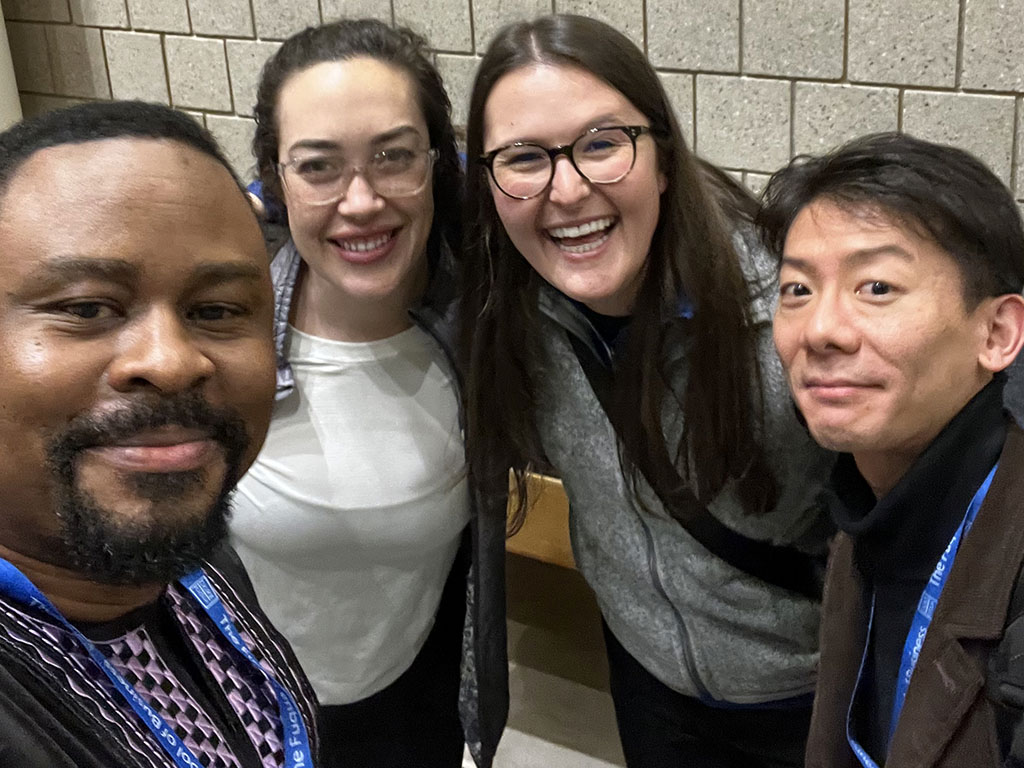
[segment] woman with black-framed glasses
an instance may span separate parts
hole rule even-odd
[[[265,192],[284,205],[287,227],[270,238],[276,302],[278,400],[264,449],[238,487],[231,534],[265,611],[291,643],[321,702],[321,766],[460,768],[466,741],[482,767],[489,766],[507,713],[503,582],[490,576],[504,562],[503,520],[468,526],[474,511],[466,477],[458,382],[450,361],[450,320],[462,179],[448,96],[422,36],[372,20],[346,20],[306,30],[288,39],[263,68],[257,96],[254,153]]]
[[[570,501],[570,530],[577,566],[594,590],[605,622],[612,695],[629,768],[801,766],[815,681],[821,559],[828,530],[817,499],[832,459],[817,447],[797,422],[770,336],[775,267],[752,233],[753,200],[720,172],[699,162],[688,150],[657,75],[635,44],[603,22],[577,16],[550,16],[507,27],[497,34],[481,62],[472,93],[467,130],[468,178],[461,351],[466,372],[467,442],[471,473],[489,504],[481,515],[498,515],[506,500],[508,467],[516,473],[521,501],[514,525],[527,513],[525,472],[548,465],[561,476]]]

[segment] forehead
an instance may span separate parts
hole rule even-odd
[[[286,148],[296,141],[304,139],[332,139],[341,142],[358,142],[403,125],[411,125],[426,134],[427,127],[419,102],[415,83],[410,75],[401,68],[372,58],[362,57],[348,60],[319,63],[292,75],[286,80],[278,95],[277,114],[280,147]]]
[[[933,262],[936,258],[954,265],[953,257],[933,240],[922,233],[920,227],[881,207],[868,204],[841,205],[831,200],[819,198],[802,208],[792,222],[786,237],[784,256],[805,259],[824,259],[860,262],[878,250],[880,257],[890,252],[901,251],[912,257],[913,261]]]
[[[486,101],[484,113],[485,142],[491,147],[519,140],[570,141],[583,131],[599,122],[645,123],[645,116],[616,88],[584,69],[566,64],[535,63],[514,70],[501,77],[493,87]]]
[[[185,269],[192,260],[217,253],[221,258],[265,261],[258,224],[246,200],[229,173],[217,160],[180,142],[160,139],[119,138],[50,147],[33,154],[14,174],[0,202],[0,271],[7,277],[32,268],[38,261],[60,255],[99,256],[134,259],[146,268]]]

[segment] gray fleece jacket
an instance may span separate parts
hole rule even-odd
[[[540,299],[544,357],[538,373],[538,427],[547,457],[562,477],[570,503],[570,533],[577,566],[594,590],[604,618],[617,639],[652,675],[677,692],[704,699],[742,704],[759,704],[813,692],[817,659],[819,602],[764,582],[737,569],[708,552],[668,515],[655,493],[641,480],[642,506],[629,491],[620,466],[615,434],[570,345],[569,333],[592,345],[598,343],[589,321],[564,296],[545,286]],[[722,523],[749,537],[821,552],[831,531],[818,499],[833,462],[832,455],[817,447],[797,420],[771,337],[771,314],[775,297],[775,266],[750,234],[734,238],[750,288],[752,313],[757,323],[765,403],[764,446],[781,493],[776,509],[756,518],[743,513],[733,488],[728,485],[708,507]],[[667,404],[663,422],[668,445],[676,444],[682,431],[682,415],[674,403]],[[669,368],[679,373],[671,386],[679,392],[687,373],[682,343],[671,345]]]

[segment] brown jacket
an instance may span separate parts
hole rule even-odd
[[[983,692],[988,655],[1002,637],[1011,593],[1024,558],[1024,431],[1011,424],[994,480],[969,535],[964,538],[940,599],[913,674],[885,768],[997,768],[1002,762],[996,736],[994,708]],[[806,768],[861,768],[846,739],[847,715],[866,639],[869,605],[862,581],[854,563],[852,538],[840,533],[833,544],[825,587],[822,616],[820,669],[807,750]]]

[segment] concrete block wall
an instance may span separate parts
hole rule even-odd
[[[307,25],[345,16],[367,15],[414,26],[431,40],[454,102],[456,123],[462,123],[477,59],[497,29],[509,21],[555,11],[587,14],[611,22],[642,47],[660,73],[690,141],[698,153],[760,190],[770,173],[797,153],[820,152],[863,132],[897,129],[965,147],[985,160],[1024,201],[1022,101],[1024,94],[1024,0],[2,0],[24,112],[29,115],[78,100],[130,97],[167,103],[191,112],[214,132],[243,176],[251,173],[251,111],[259,68],[282,39]]]

